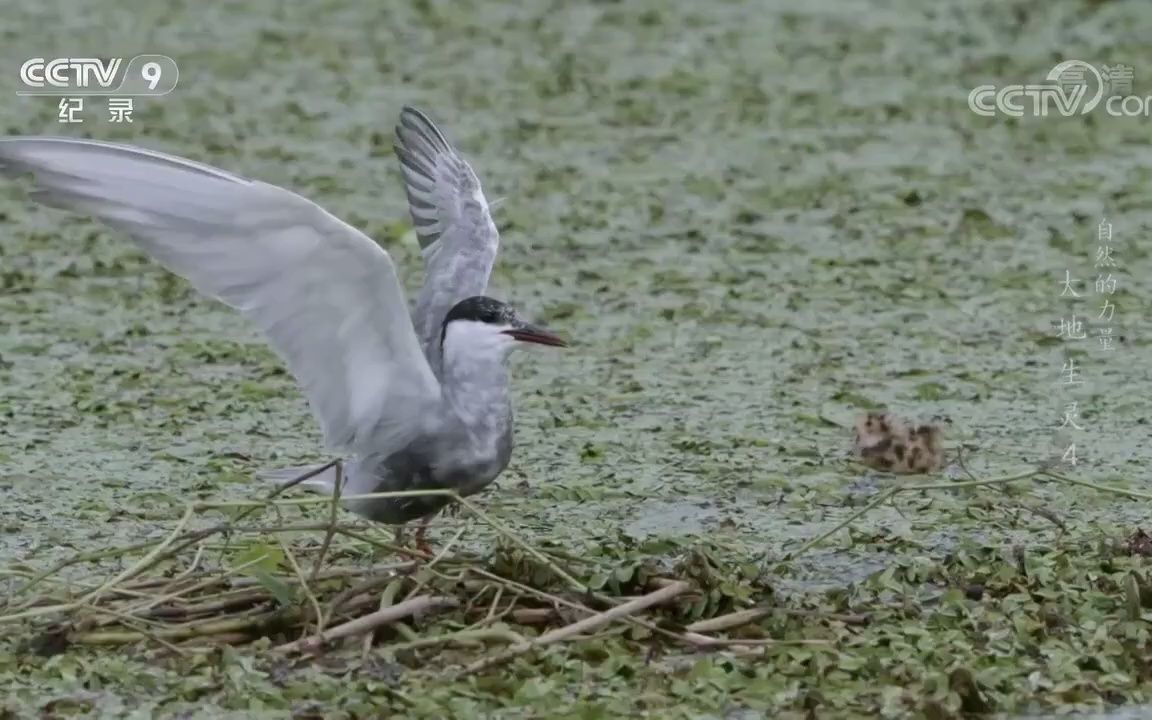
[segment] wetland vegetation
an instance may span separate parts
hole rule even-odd
[[[14,182],[0,188],[0,477],[1,717],[224,717],[779,718],[1019,716],[1147,704],[1152,689],[1149,459],[1152,374],[1148,342],[1152,165],[1147,117],[979,118],[967,108],[975,85],[1038,82],[1062,58],[1133,66],[1136,95],[1152,83],[1152,9],[1139,0],[963,0],[944,5],[898,0],[688,3],[465,0],[169,3],[8,2],[0,22],[0,56],[12,87],[0,109],[2,134],[77,134],[150,146],[292,188],[374,237],[392,254],[411,293],[422,277],[390,138],[401,105],[427,109],[475,166],[496,209],[503,244],[490,291],[574,341],[569,352],[523,354],[514,361],[517,451],[497,486],[434,527],[433,542],[449,551],[434,567],[340,597],[383,565],[408,559],[380,547],[389,533],[347,525],[324,550],[331,578],[309,577],[326,536],[327,506],[294,504],[237,517],[261,492],[254,470],[325,460],[316,426],[294,384],[251,327],[145,259],[129,242],[80,218],[34,207]],[[83,125],[58,125],[54,99],[15,96],[16,69],[26,57],[149,53],[175,57],[182,77],[170,96],[139,99],[132,125],[107,123],[103,101],[91,101]],[[852,420],[873,407],[916,418],[950,417],[946,447],[963,451],[964,469],[906,478],[871,471],[850,458]],[[359,635],[316,656],[281,651],[316,611],[372,592],[371,611],[412,595],[446,600],[379,629],[367,650]],[[1096,342],[1098,225],[1106,218],[1115,234],[1114,348]],[[655,606],[539,647],[521,642],[664,590]],[[231,586],[182,587],[185,616],[143,616],[166,583],[230,573]],[[72,565],[28,587],[31,580],[77,554],[137,544],[140,550]],[[1059,338],[1059,319],[1083,317],[1088,340]],[[1077,443],[1079,463],[1028,476]],[[188,617],[240,625],[168,633]],[[202,608],[248,591],[260,597],[210,614]],[[1080,365],[1083,384],[1062,386],[1061,368]],[[1066,273],[1082,282],[1079,299],[1060,295]],[[1071,402],[1081,429],[1060,426]]]

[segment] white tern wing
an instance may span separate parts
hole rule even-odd
[[[446,138],[424,114],[412,107],[404,107],[400,115],[394,148],[400,161],[411,214],[425,262],[426,276],[413,313],[413,320],[425,354],[436,375],[440,376],[440,342],[443,319],[449,310],[461,300],[485,293],[498,248],[499,236],[478,178],[470,166],[453,148]]]
[[[304,391],[330,449],[353,449],[368,443],[376,451],[404,442],[419,420],[421,409],[439,398],[439,385],[421,353],[392,260],[376,243],[310,201],[283,188],[247,179],[200,163],[135,147],[86,140],[46,137],[0,138],[0,173],[13,176],[31,172],[35,179],[34,199],[45,204],[89,214],[131,236],[154,259],[204,293],[234,307],[263,330]]]

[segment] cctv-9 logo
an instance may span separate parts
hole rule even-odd
[[[22,95],[92,95],[159,96],[171,92],[178,82],[179,70],[173,58],[162,55],[137,55],[125,64],[121,58],[31,58],[20,66],[20,78],[24,88],[18,92]]]

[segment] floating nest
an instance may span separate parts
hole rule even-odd
[[[778,606],[758,564],[724,564],[709,543],[678,547],[674,558],[649,559],[623,539],[591,558],[569,554],[562,539],[532,546],[464,498],[457,498],[464,524],[433,554],[396,545],[384,526],[340,523],[337,505],[329,498],[272,499],[263,501],[191,504],[163,539],[80,554],[43,571],[17,565],[1,571],[8,595],[0,598],[0,622],[26,651],[49,656],[80,647],[107,652],[146,649],[177,656],[220,647],[255,645],[264,653],[293,665],[323,656],[418,653],[414,665],[448,678],[483,670],[553,644],[623,638],[638,652],[723,650],[738,655],[763,655],[782,645],[827,644],[826,640],[778,640],[768,636],[776,616],[805,616],[809,611]],[[952,490],[1035,481],[1076,485],[1147,501],[1152,495],[1061,476],[1044,467],[1002,477],[896,486],[880,492],[868,503],[782,558],[790,562],[901,493]],[[327,522],[288,522],[280,511],[286,507],[329,503]],[[190,527],[203,513],[222,511],[229,520],[200,530]],[[1141,530],[1129,540],[1129,552],[1143,555],[1152,544]],[[491,550],[483,553],[467,552],[460,544],[471,528],[479,533],[474,543]],[[823,616],[847,624],[868,623],[868,617]],[[257,512],[268,522],[253,523]]]
[[[12,588],[0,611],[0,624],[18,626],[26,651],[50,656],[77,646],[106,649],[146,646],[180,655],[206,648],[258,644],[275,655],[297,660],[330,653],[415,650],[453,646],[467,651],[453,654],[458,672],[474,672],[549,644],[620,635],[639,641],[679,645],[692,650],[723,648],[745,654],[761,653],[772,642],[755,623],[773,611],[761,604],[772,592],[760,579],[722,570],[705,547],[690,549],[671,561],[630,561],[607,567],[605,558],[586,559],[529,545],[465,500],[458,500],[473,517],[434,555],[378,539],[388,528],[338,523],[334,505],[329,523],[242,525],[242,519],[270,506],[332,501],[318,498],[256,503],[217,503],[192,505],[165,538],[151,543],[81,554],[40,573],[21,566],[5,571]],[[457,549],[466,530],[486,522],[497,538],[490,553],[480,556]],[[188,530],[188,525],[201,511],[242,508],[233,520],[206,529]],[[124,568],[108,577],[109,562]]]

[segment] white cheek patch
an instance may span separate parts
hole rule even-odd
[[[486,359],[499,360],[516,343],[515,339],[503,332],[511,327],[468,320],[454,320],[448,324],[444,337],[443,356],[449,363],[470,358],[478,361]]]

